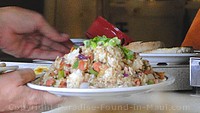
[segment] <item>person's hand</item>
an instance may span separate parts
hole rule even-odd
[[[25,85],[26,83],[31,81],[34,80],[35,76],[33,70],[29,69],[22,69],[24,70],[19,70],[12,72],[0,75],[0,112],[23,112],[21,113],[26,112],[26,113],[35,111],[42,110],[42,108],[52,108],[52,106],[57,104],[62,101],[61,97],[58,97],[52,94],[45,92],[31,89]],[[44,106],[48,106],[49,107],[44,107]]]
[[[2,7],[4,8],[0,8],[0,49],[4,52],[19,58],[27,58],[36,59],[34,58],[43,59],[54,59],[58,56],[61,56],[69,52],[70,48],[74,45],[73,44],[69,39],[69,36],[66,34],[60,34],[48,24],[45,20],[40,14],[33,11],[28,10],[17,7]]]

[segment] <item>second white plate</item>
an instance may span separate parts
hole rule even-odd
[[[189,64],[189,61],[190,57],[196,57],[200,56],[200,53],[187,53],[171,54],[148,54],[140,53],[140,56],[144,59],[148,60],[150,63],[151,64],[157,64],[161,63],[172,64]]]

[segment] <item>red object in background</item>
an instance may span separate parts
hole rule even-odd
[[[108,37],[108,38],[112,38],[116,36],[120,39],[122,40],[123,44],[123,45],[127,45],[129,43],[133,41],[134,40],[126,35],[126,34],[121,31],[116,27],[103,18],[104,17],[99,16],[92,24],[89,28],[86,33],[86,36],[89,38],[93,38],[97,36],[102,36],[104,35]]]

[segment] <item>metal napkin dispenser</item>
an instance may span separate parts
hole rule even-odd
[[[200,57],[191,57],[190,60],[190,85],[194,87],[200,87]]]

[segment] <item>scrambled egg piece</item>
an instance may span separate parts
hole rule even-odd
[[[44,72],[46,72],[50,69],[46,66],[39,66],[35,68],[34,71],[36,75],[41,74]]]

